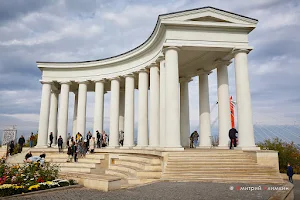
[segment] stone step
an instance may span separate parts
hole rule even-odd
[[[156,158],[144,156],[128,155],[120,155],[119,158],[119,160],[129,161],[136,162],[141,162],[151,164],[161,164],[161,162],[159,158]]]
[[[47,155],[46,153],[46,158],[68,158],[68,155],[65,153],[59,153],[55,154],[51,154]],[[87,154],[85,158],[88,159],[104,159],[104,155],[102,154]],[[78,158],[80,159],[79,156]]]
[[[176,166],[185,167],[207,167],[216,167],[220,166],[229,167],[235,168],[233,167],[258,167],[258,165],[254,163],[246,163],[248,164],[242,163],[233,163],[227,162],[229,163],[219,162],[200,162],[192,162],[194,163],[188,162],[171,162],[173,163],[168,162],[167,165],[168,166],[172,167]]]
[[[139,178],[146,179],[160,179],[162,175],[162,172],[160,171],[138,171],[140,172],[136,172],[136,176]]]
[[[127,178],[132,176],[130,173],[122,171],[117,170],[107,169],[106,171],[105,169],[105,174],[111,175],[119,177],[126,179],[127,179]]]
[[[216,168],[208,168],[210,167],[202,168],[184,168],[186,169],[180,168],[170,168],[167,166],[165,171],[168,172],[178,172],[180,173],[188,171],[189,172],[201,172],[206,173],[210,172],[215,173],[221,172],[219,173],[236,172],[272,172],[276,172],[278,171],[272,168],[267,169],[253,168]]]
[[[85,168],[96,168],[96,164],[92,163],[81,163],[77,162],[79,163],[73,162],[67,162],[63,163],[57,163],[57,165],[59,165],[61,167],[74,167],[78,168],[76,167]]]
[[[64,173],[65,172],[71,172],[86,173],[91,173],[91,168],[74,167],[73,167],[60,167],[60,172]]]
[[[115,170],[129,173],[133,175],[136,175],[136,172],[140,170],[142,169],[140,169],[132,166],[128,166],[115,164],[113,165],[112,165],[108,168],[111,170]]]
[[[281,179],[275,178],[266,178],[268,179],[262,178],[250,178],[252,179],[246,178],[214,178],[216,177],[210,178],[184,178],[184,180],[181,176],[181,178],[174,178],[164,177],[160,180],[166,181],[185,182],[217,182],[222,183],[220,182],[229,183],[248,183],[267,184],[280,184],[284,183]]]
[[[277,177],[274,173],[273,176],[270,176],[270,174],[233,174],[226,173],[220,174],[202,174],[188,173],[184,172],[186,173],[164,173],[163,177],[169,177],[185,179],[188,178],[221,178],[225,177],[232,178],[245,178],[245,177],[250,179],[253,178],[268,178]]]
[[[130,166],[143,170],[150,171],[155,171],[159,170],[161,171],[162,169],[161,164],[157,164],[153,165],[148,163],[139,162],[135,162],[123,160],[117,160],[116,159],[115,164],[121,165]]]
[[[235,164],[252,164],[250,163],[256,164],[255,162],[251,160],[247,160],[236,162],[237,161],[227,160],[210,160],[208,159],[198,160],[194,159],[196,160],[188,160],[190,161],[184,160],[168,160],[168,163],[177,163],[175,164],[186,163],[192,164],[196,163],[200,164],[204,163],[208,164],[212,163],[211,164],[217,163],[221,164],[225,163],[224,164],[228,163]]]
[[[172,160],[174,159],[178,159],[183,160],[181,159],[185,160],[184,159],[188,160],[195,159],[214,159],[212,158],[219,159],[248,159],[252,160],[252,158],[247,156],[241,155],[232,155],[234,156],[226,155],[227,156],[222,155],[218,156],[220,155],[207,155],[191,156],[187,156],[182,155],[178,156],[168,156],[168,159]]]
[[[104,191],[108,191],[118,189],[122,188],[121,187],[121,178],[105,174],[98,175],[98,174],[77,173],[62,173],[60,176],[67,179],[71,178],[76,180],[80,184],[87,188],[96,189]]]
[[[78,163],[90,163],[99,164],[102,162],[98,159],[93,159],[83,158],[79,158],[78,161]],[[59,163],[63,163],[67,161],[67,158],[46,158],[47,163],[48,162]]]
[[[244,158],[246,157],[240,158],[241,157],[236,158],[220,157],[196,157],[192,158],[194,157],[184,158],[176,158],[172,157],[170,158],[169,156],[168,161],[175,161],[179,160],[186,161],[199,161],[206,160],[204,161],[208,160],[208,161],[210,160],[215,161],[213,160],[220,161],[228,161],[237,162],[250,161],[254,162],[254,160],[250,158]]]

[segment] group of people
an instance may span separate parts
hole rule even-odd
[[[33,156],[30,150],[25,156],[24,164],[25,163],[29,163],[38,162],[42,165],[44,165],[46,155],[44,151],[42,153],[40,156]]]

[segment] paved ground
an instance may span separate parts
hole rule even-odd
[[[300,180],[294,180],[294,194],[295,200],[300,199]]]
[[[217,199],[228,200],[267,200],[275,191],[267,191],[263,189],[265,185],[232,184],[212,183],[182,183],[160,182],[139,187],[108,192],[104,192],[84,188],[70,189],[53,192],[49,192],[31,196],[16,198],[14,198],[19,200],[26,199],[41,200],[39,199],[48,200],[54,200],[58,199],[69,200],[85,200],[98,199],[121,200],[129,199],[132,200],[153,200],[157,199],[170,200],[190,200],[194,199],[213,200]],[[235,188],[240,186],[262,186],[262,191],[240,191]],[[230,186],[234,186],[233,190],[230,190]]]

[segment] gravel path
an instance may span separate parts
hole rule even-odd
[[[160,183],[155,183],[130,189],[124,189],[115,191],[107,192],[83,188],[69,189],[53,192],[49,192],[30,196],[15,198],[13,199],[18,199],[49,200],[63,199],[64,200],[84,200],[99,199],[122,200],[128,199],[133,200],[152,200],[156,199],[171,200],[190,200],[194,199],[213,200],[217,199],[228,200],[265,200],[269,198],[275,191],[264,190],[264,185],[237,184],[217,183],[211,183],[189,182],[185,183],[173,182],[158,182]],[[241,186],[251,187],[252,186],[256,187],[261,186],[262,190],[260,191],[240,191],[235,188]],[[230,190],[230,186],[234,186],[233,190]]]

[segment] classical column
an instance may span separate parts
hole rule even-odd
[[[77,116],[78,100],[78,91],[75,91],[74,94],[74,104],[73,119],[73,129],[72,127],[73,134],[72,134],[75,139],[77,132]]]
[[[223,148],[228,148],[228,143],[229,139],[228,137],[229,129],[231,128],[230,111],[229,89],[228,80],[228,73],[227,66],[231,63],[227,61],[228,62],[222,62],[218,64],[217,71],[218,94],[218,117],[219,137],[219,143],[218,147]]]
[[[81,133],[83,137],[85,135],[86,127],[86,110],[87,92],[87,87],[88,81],[81,81],[83,82],[79,82],[78,96],[78,100],[77,117],[77,132]]]
[[[103,130],[104,110],[104,80],[98,80],[100,81],[95,81],[95,100],[94,119],[94,123],[93,134],[96,139],[96,133],[97,129],[101,134]]]
[[[132,74],[130,74],[125,76],[125,114],[124,133],[124,147],[133,147],[134,145],[134,75]]]
[[[113,147],[112,148],[119,146],[118,137],[119,131],[118,133],[119,127],[119,104],[120,86],[120,79],[121,78],[117,77],[111,80],[111,94],[110,113],[110,126],[109,143],[109,147]]]
[[[160,136],[160,147],[164,147],[165,145],[165,122],[166,124],[165,117],[165,78],[166,80],[165,71],[165,61],[163,56],[160,56],[157,61],[159,62],[160,68],[160,104],[159,102],[160,108],[160,132],[159,130]]]
[[[52,131],[53,134],[53,144],[54,146],[57,142],[57,123],[58,105],[58,98],[59,94],[58,91],[54,90],[52,90],[51,97],[50,113],[49,120],[48,137],[48,143],[50,143],[50,141],[49,136]]]
[[[199,110],[200,118],[199,116],[200,122],[200,140],[199,147],[204,148],[209,148],[211,145],[211,137],[210,139],[211,133],[210,113],[209,94],[208,76],[209,72],[204,72],[204,74],[199,75],[199,102],[200,100]]]
[[[150,124],[149,129],[150,127],[149,142],[149,146],[152,147],[159,147],[160,137],[159,131],[160,127],[160,108],[159,103],[160,99],[159,95],[160,93],[159,89],[160,85],[159,80],[159,64],[155,62],[156,63],[151,64],[150,67]]]
[[[180,132],[181,146],[185,147],[189,147],[190,126],[189,109],[189,87],[188,85],[191,80],[192,82],[192,79],[190,78],[180,78]]]
[[[124,120],[125,104],[125,88],[120,88],[120,93],[119,108],[119,131],[124,131]]]
[[[64,146],[66,145],[67,137],[68,119],[68,112],[69,102],[69,98],[70,82],[61,82],[61,87],[60,102],[59,111],[58,130],[58,137],[60,136],[62,137]]]
[[[138,117],[138,137],[137,146],[140,147],[144,147],[148,146],[148,83],[148,71],[145,69],[143,69],[139,71],[139,81],[138,85],[139,93],[138,112],[139,112]]]
[[[234,59],[235,67],[236,90],[237,105],[238,121],[238,127],[239,137],[238,146],[245,149],[250,148],[255,148],[254,134],[253,127],[252,111],[251,98],[249,82],[248,68],[248,64],[247,57],[248,50],[236,50]]]
[[[41,102],[40,113],[39,126],[38,133],[39,135],[37,143],[37,147],[47,147],[47,142],[49,119],[50,104],[51,88],[51,82],[41,81],[42,85],[42,91]]]
[[[179,87],[179,79],[178,58],[178,54],[179,48],[175,47],[168,47],[164,49],[165,53],[165,65],[166,71],[165,69],[166,78],[165,99],[166,103],[165,105],[166,117],[165,115],[166,121],[166,128],[165,135],[166,133],[165,147],[176,148],[181,147],[180,136],[180,122]]]

